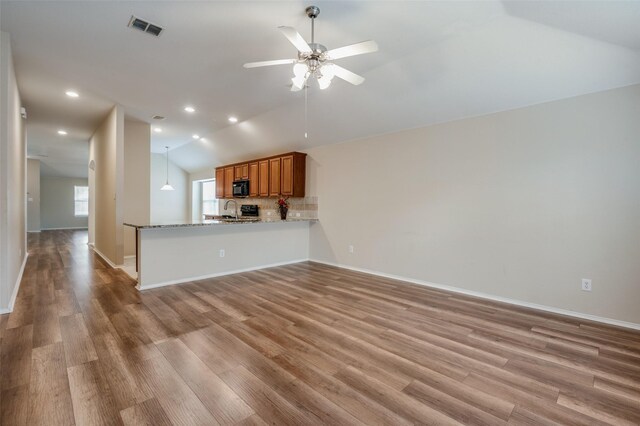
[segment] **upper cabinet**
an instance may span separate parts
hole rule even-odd
[[[269,183],[269,196],[275,197],[281,194],[281,157],[269,159],[269,176],[270,174]]]
[[[216,189],[216,198],[224,198],[225,194],[224,189],[225,191],[224,182],[224,168],[217,168],[215,172],[216,184],[215,183]]]
[[[224,168],[224,198],[233,198],[233,192],[234,170],[234,166],[228,166]]]
[[[249,179],[249,172],[248,167],[249,167],[248,163],[244,163],[246,164],[242,164],[234,166],[234,176],[235,180],[244,180]]]
[[[259,162],[253,162],[248,164],[248,168],[249,190],[249,197],[257,197],[259,194]]]
[[[258,190],[258,196],[263,197],[269,197],[269,160],[262,160],[258,162],[259,171]]]
[[[285,196],[300,197],[305,197],[306,154],[297,153],[293,153],[281,157],[281,182],[280,193]]]
[[[216,169],[216,198],[232,198],[232,184],[234,180],[250,180],[249,189],[250,197],[274,197],[281,196],[304,197],[305,193],[306,158],[304,153],[294,152],[246,162],[224,166]]]

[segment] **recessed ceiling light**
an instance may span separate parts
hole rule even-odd
[[[238,118],[233,116],[229,116],[228,119],[228,120],[230,123],[234,123],[238,122]]]
[[[196,139],[200,139],[200,136],[198,134],[194,134],[193,133],[192,138],[198,140]]]
[[[191,113],[195,112],[195,108],[191,106],[186,106],[184,109],[186,112]]]
[[[153,130],[155,131],[153,132],[160,133],[162,132],[162,129],[158,127],[155,127]]]
[[[67,135],[67,132],[64,130],[59,130],[56,132],[60,135]]]
[[[76,92],[72,90],[69,90],[64,93],[69,97],[74,98],[78,98],[79,96],[80,95]]]

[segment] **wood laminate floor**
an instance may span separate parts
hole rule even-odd
[[[87,233],[80,231],[50,231],[29,235],[29,258],[13,314],[0,316],[0,423],[4,425],[185,424],[224,425],[469,424],[606,424],[623,425],[640,424],[640,333],[505,305],[311,263],[305,263],[184,284],[138,293],[132,280],[121,271],[109,268],[86,247]]]

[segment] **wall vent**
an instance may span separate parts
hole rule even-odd
[[[155,36],[159,36],[164,29],[158,25],[152,24],[147,21],[143,20],[132,15],[128,25],[129,27],[137,29],[144,32]]]

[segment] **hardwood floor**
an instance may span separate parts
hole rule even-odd
[[[640,333],[632,331],[505,305],[311,263],[305,263],[184,284],[138,293],[132,280],[120,270],[111,269],[86,247],[86,231],[51,231],[29,235],[29,258],[13,314],[0,316],[0,425],[186,424],[222,425],[353,424],[589,424],[640,425]]]

